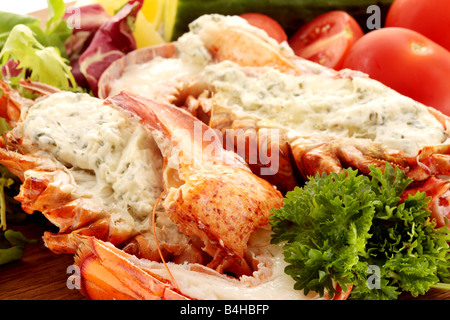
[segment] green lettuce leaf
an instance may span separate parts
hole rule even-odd
[[[35,239],[29,239],[22,234],[21,232],[12,230],[8,230],[1,234],[0,235],[0,265],[6,264],[20,259],[23,257],[25,248],[27,244],[35,243],[39,240]]]
[[[61,54],[65,58],[67,58],[64,42],[71,35],[73,31],[63,18],[65,13],[65,4],[63,0],[48,0],[48,7],[49,17],[45,25],[45,28],[42,28],[43,22],[39,19],[33,16],[17,14],[3,11],[0,11],[0,50],[2,50],[4,45],[12,30],[15,26],[20,24],[25,25],[33,32],[34,36],[39,43],[46,47],[51,46],[58,48]]]
[[[16,25],[21,24],[28,26],[34,33],[36,37],[41,43],[45,41],[45,37],[44,33],[41,28],[41,21],[35,17],[6,12],[4,11],[0,11],[0,50],[2,49],[11,31]]]
[[[39,81],[56,87],[62,90],[79,91],[84,91],[77,87],[66,51],[65,42],[73,31],[64,18],[66,7],[63,0],[48,0],[48,7],[49,17],[44,26],[42,21],[33,17],[5,12],[0,12],[0,67],[3,81],[7,82],[15,89],[28,98],[33,98],[32,94],[18,85],[19,79],[28,79],[32,81]]]
[[[66,10],[66,6],[63,0],[48,0],[48,5],[49,17],[46,23],[45,33],[46,37],[45,43],[40,42],[45,46],[50,46],[57,47],[64,58],[68,58],[66,53],[65,44],[66,39],[73,33],[72,29],[68,24],[64,17]]]
[[[7,226],[6,219],[6,202],[4,188],[9,188],[14,182],[14,180],[9,172],[4,166],[0,166],[0,229],[1,229],[5,230]]]
[[[71,68],[67,60],[62,57],[57,47],[46,47],[39,42],[34,36],[33,32],[28,26],[20,24],[13,27],[0,53],[1,64],[4,65],[11,59],[20,64],[16,67],[20,72],[17,78],[26,78],[32,81],[39,81],[56,87],[62,90],[72,90],[76,87],[76,83],[71,72]]]

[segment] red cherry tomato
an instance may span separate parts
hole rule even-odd
[[[280,43],[289,40],[284,30],[278,22],[272,18],[266,15],[258,13],[246,13],[239,16],[243,18],[250,24],[254,26],[262,29],[266,31],[268,35],[276,40]]]
[[[343,61],[349,50],[357,40],[363,36],[363,32],[356,20],[344,11],[333,11],[319,16],[302,27],[289,39],[289,43],[296,55],[323,65],[337,70],[341,68]]]
[[[339,284],[337,284],[336,286],[336,290],[339,292],[336,294],[335,294],[332,300],[347,300],[351,293],[353,286],[351,285],[347,285],[347,289],[346,292],[341,288]]]
[[[395,0],[392,4],[388,12],[385,24],[386,27],[402,27],[413,30],[418,32],[444,47],[448,50],[450,50],[450,38],[449,34],[450,26],[450,0]]]
[[[445,114],[450,115],[450,52],[424,36],[410,29],[390,27],[372,31],[357,41],[344,61],[343,67],[361,71],[367,73],[370,77],[379,81],[392,88],[400,93],[439,110]]]

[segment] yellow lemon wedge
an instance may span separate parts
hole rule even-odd
[[[141,11],[145,17],[148,22],[152,23],[155,29],[158,30],[163,20],[164,4],[165,0],[144,0],[143,7],[142,5]]]
[[[136,41],[137,48],[141,48],[154,45],[160,44],[165,42],[162,37],[151,22],[147,20],[143,12],[139,12],[136,19],[135,25],[135,29],[133,33]]]
[[[178,0],[165,0],[164,3],[164,10],[163,8],[164,16],[164,21],[163,34],[165,41],[171,41],[172,36],[176,18],[177,8],[178,4]]]
[[[137,16],[133,33],[136,40],[137,47],[141,48],[153,45],[164,43],[164,40],[158,31],[162,23],[164,8],[164,0],[144,0],[143,5]],[[78,0],[76,4],[78,6],[96,3],[101,5],[109,15],[113,16],[115,12],[128,2],[128,0]]]

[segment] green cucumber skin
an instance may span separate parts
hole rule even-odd
[[[345,11],[354,17],[362,27],[365,32],[369,31],[366,26],[366,21],[372,14],[367,12],[367,8],[371,5],[378,5],[381,10],[382,25],[388,9],[393,0],[205,0],[201,1],[197,0],[178,0],[177,10],[175,23],[173,31],[172,40],[175,40],[184,33],[188,31],[188,24],[200,16],[204,14],[216,13],[226,15],[237,15],[249,12],[256,12],[266,14],[278,21],[285,30],[288,36],[292,35],[305,23],[324,13],[335,10],[341,10]]]

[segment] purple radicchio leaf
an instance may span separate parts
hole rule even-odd
[[[102,24],[95,34],[87,49],[82,53],[79,59],[79,67],[94,95],[97,96],[98,86],[98,82],[102,74],[111,63],[125,55],[127,53],[136,49],[136,43],[132,30],[137,14],[142,6],[143,0],[132,0],[126,4],[111,18],[106,23]]]
[[[79,7],[71,7],[67,8],[63,19],[72,27],[73,31],[71,35],[66,40],[64,44],[72,69],[72,73],[78,85],[88,90],[89,86],[84,76],[80,70],[79,59],[81,55],[88,47],[98,29],[111,18],[111,17],[101,5],[97,4],[91,4]]]
[[[3,79],[9,79],[13,77],[17,77],[22,72],[22,68],[18,68],[20,61],[15,61],[12,59],[10,59],[4,64],[1,70],[1,74]]]

